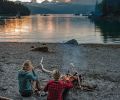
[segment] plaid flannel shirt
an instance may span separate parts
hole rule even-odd
[[[73,87],[73,84],[69,81],[65,82],[61,80],[60,80],[57,82],[53,81],[55,80],[50,80],[52,81],[49,81],[47,85],[45,86],[44,91],[47,92],[48,90],[48,95],[47,100],[64,100],[62,98],[62,94],[64,89],[69,89]]]

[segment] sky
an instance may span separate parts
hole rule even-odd
[[[88,3],[92,4],[93,2],[93,5],[96,1],[97,0],[76,0],[74,1],[81,2],[83,4],[90,4]],[[9,0],[12,1],[19,1],[26,2],[30,2],[32,0]],[[38,3],[40,3],[45,0],[37,0]],[[97,1],[102,1],[103,0],[99,0]],[[47,1],[51,1],[53,0],[49,0]],[[73,1],[75,0],[71,0]],[[59,1],[60,0],[58,0],[58,1]]]

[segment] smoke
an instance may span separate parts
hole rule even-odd
[[[79,46],[67,45],[68,44],[64,45],[64,47],[62,49],[64,50],[62,56],[62,60],[63,58],[62,63],[63,63],[62,67],[63,69],[61,70],[68,71],[66,70],[72,71],[74,66],[74,69],[78,68],[83,69],[87,68],[86,67],[86,64],[84,56],[81,51]]]

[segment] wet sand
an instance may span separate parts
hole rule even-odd
[[[32,61],[34,66],[38,66],[42,57],[44,57],[43,63],[45,68],[47,68],[50,70],[57,68],[64,74],[65,73],[69,70],[70,72],[72,69],[69,63],[74,63],[75,67],[74,69],[78,71],[83,76],[84,80],[83,84],[96,85],[97,85],[97,89],[92,92],[73,89],[72,88],[68,96],[67,100],[119,100],[120,96],[120,45],[118,44],[114,45],[106,44],[105,45],[101,44],[88,44],[72,45],[56,43],[46,43],[46,45],[49,49],[50,52],[31,51],[32,47],[39,47],[43,45],[42,43],[0,43],[0,96],[5,96],[13,99],[14,100],[46,100],[46,96],[44,97],[38,97],[34,96],[29,98],[22,98],[19,93],[18,90],[18,85],[17,74],[20,69],[23,62],[28,59]],[[51,79],[51,76],[47,74],[40,71],[39,67],[35,69],[39,76],[39,80],[41,81],[41,84],[44,88],[44,86],[49,79]]]

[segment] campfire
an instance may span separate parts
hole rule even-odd
[[[70,81],[73,83],[73,87],[76,89],[78,89],[88,91],[92,91],[96,89],[97,85],[92,85],[94,86],[83,84],[83,79],[82,75],[78,73],[75,69],[75,67],[73,63],[70,64],[72,67],[73,74],[69,73],[69,70],[68,73],[66,75],[62,75],[61,78],[61,80],[65,81],[65,82],[69,80]],[[42,63],[43,61],[43,56],[40,63],[40,64],[42,71],[47,73],[52,74],[52,71],[45,69]]]

